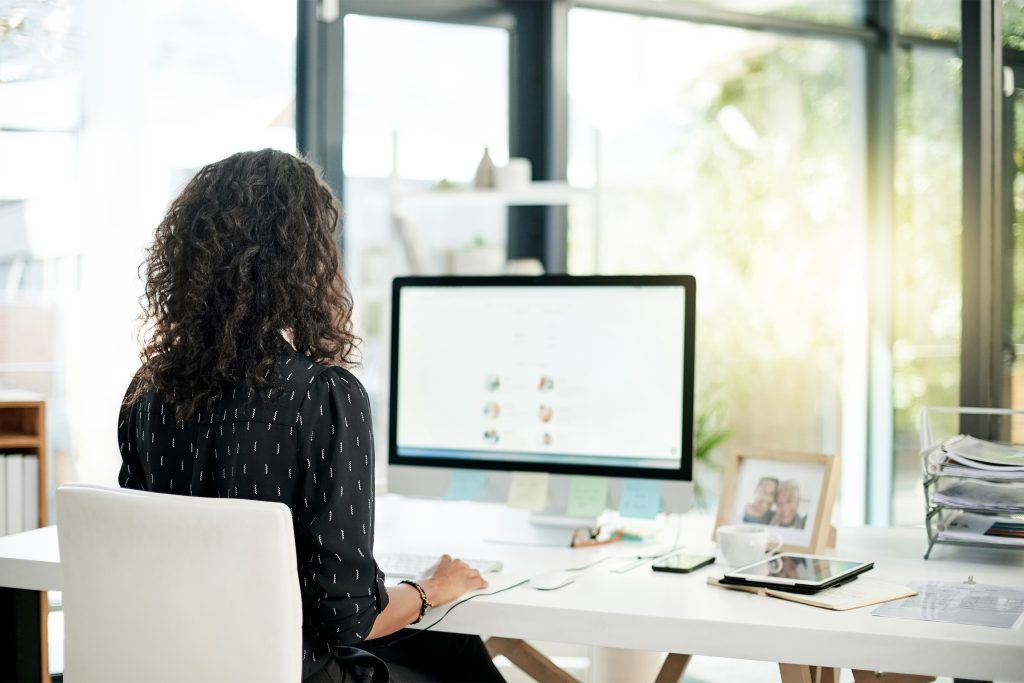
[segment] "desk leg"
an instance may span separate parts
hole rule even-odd
[[[691,655],[685,654],[669,653],[660,670],[655,680],[655,683],[677,683],[681,680],[692,657]]]
[[[937,679],[933,676],[929,676],[880,672],[875,672],[863,670],[853,670],[853,674],[855,683],[931,683]]]
[[[795,664],[779,663],[780,675],[782,683],[815,683],[816,673],[816,667],[812,667],[807,665],[799,665]]]
[[[497,637],[487,639],[485,645],[492,658],[501,654],[539,683],[580,683],[576,679],[558,667],[549,659],[523,640]]]
[[[13,683],[39,683],[43,681],[49,683],[48,664],[45,660],[44,642],[46,621],[44,616],[47,612],[46,594],[41,592],[0,587],[0,632],[0,681],[9,681]]]
[[[817,667],[819,671],[817,679],[819,683],[840,683],[840,669],[831,667]]]
[[[787,664],[779,663],[782,683],[839,683],[840,669],[831,667]]]

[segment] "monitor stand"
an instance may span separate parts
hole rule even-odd
[[[533,512],[524,524],[517,525],[513,528],[502,529],[495,537],[486,539],[489,542],[502,544],[570,547],[574,531],[581,528],[592,529],[598,526],[598,517],[582,517]]]

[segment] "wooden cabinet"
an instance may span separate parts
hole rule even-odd
[[[38,457],[39,467],[38,487],[39,527],[46,526],[47,522],[46,451],[45,402],[41,396],[25,392],[0,391],[0,450],[34,454]]]
[[[18,391],[0,391],[0,452],[12,452],[35,454],[38,458],[38,502],[40,527],[47,525],[47,466],[45,401],[40,395]],[[19,615],[19,621],[6,645],[0,644],[0,659],[6,659],[5,653],[20,661],[22,670],[38,669],[40,681],[49,682],[47,642],[48,601],[46,592],[1,589],[0,602],[5,612],[9,608]],[[25,666],[26,660],[38,659],[38,666]],[[4,653],[5,647],[13,647],[14,652]]]

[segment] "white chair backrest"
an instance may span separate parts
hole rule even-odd
[[[139,681],[177,683],[222,683],[227,681],[298,683],[301,678],[301,631],[302,615],[291,514],[284,504],[234,499],[201,498],[117,489],[70,483],[57,489],[57,503],[65,630],[65,679],[70,683],[135,683]]]

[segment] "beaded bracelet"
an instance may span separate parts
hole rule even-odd
[[[425,589],[417,582],[410,580],[402,580],[399,584],[407,584],[413,586],[419,593],[421,600],[420,612],[418,618],[411,623],[414,624],[419,623],[426,614],[426,610],[435,606],[428,600]]]

